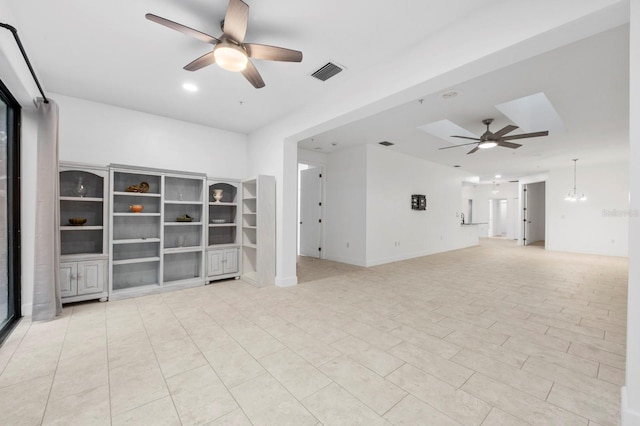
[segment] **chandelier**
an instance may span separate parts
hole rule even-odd
[[[565,201],[575,202],[578,201],[586,201],[587,197],[586,197],[583,192],[581,195],[578,195],[577,188],[576,179],[577,163],[578,159],[573,159],[574,165],[574,182],[572,191],[569,192],[565,198]]]

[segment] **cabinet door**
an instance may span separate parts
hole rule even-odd
[[[235,248],[231,249],[224,249],[224,256],[223,271],[225,274],[229,273],[233,273],[238,271],[238,261],[237,263],[238,255],[238,249]]]
[[[92,261],[78,262],[77,273],[77,288],[78,294],[87,294],[103,292],[105,288],[105,280],[106,260],[98,260]]]
[[[223,274],[223,270],[224,250],[212,250],[207,252],[207,276],[209,277]]]
[[[61,297],[68,297],[77,295],[77,262],[70,262],[68,263],[61,263],[60,268],[60,279]]]

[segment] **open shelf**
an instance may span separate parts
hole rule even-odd
[[[89,231],[98,230],[102,230],[105,228],[102,226],[60,226],[60,230],[63,231]]]
[[[136,197],[144,197],[157,198],[161,197],[161,194],[157,193],[148,193],[132,192],[128,192],[125,191],[121,192],[113,192],[114,196]]]
[[[113,245],[130,244],[151,243],[160,242],[160,238],[136,238],[134,239],[129,239],[113,240]]]
[[[103,167],[63,162],[59,164],[59,220],[57,227],[60,244],[60,257],[59,272],[62,303],[69,303],[95,299],[106,300],[108,296],[107,276],[108,252],[107,202],[106,198],[108,177],[107,169]],[[84,225],[70,225],[70,219],[84,219]]]
[[[146,258],[138,258],[119,260],[115,260],[113,261],[113,265],[119,265],[134,264],[141,263],[158,262],[160,261],[160,257],[150,257]]]

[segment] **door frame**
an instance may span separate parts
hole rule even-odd
[[[16,326],[22,315],[21,310],[21,255],[20,196],[20,145],[21,123],[21,106],[0,79],[0,97],[7,105],[7,199],[7,219],[8,255],[7,259],[8,275],[8,308],[7,321],[0,330],[0,344],[7,338],[12,329]]]
[[[321,247],[319,259],[325,259],[325,233],[326,225],[325,227],[326,207],[326,165],[323,163],[302,160],[297,162],[298,167],[297,176],[297,189],[298,193],[297,202],[296,239],[297,240],[296,253],[298,257],[300,250],[300,205],[301,207],[300,198],[300,173],[299,169],[300,165],[307,165],[319,169],[321,176],[321,201],[322,205],[320,211],[320,217],[322,220],[320,228],[320,247]]]
[[[534,184],[541,183],[545,183],[545,208],[544,212],[545,222],[545,248],[548,237],[548,227],[546,226],[547,220],[547,193],[546,189],[547,185],[547,174],[542,175],[537,175],[533,177],[520,179],[519,186],[519,207],[518,211],[519,225],[516,226],[518,235],[518,245],[522,246],[526,246],[526,223],[527,217],[526,213],[527,203],[527,199],[526,186]]]

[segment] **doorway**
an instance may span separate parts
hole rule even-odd
[[[323,192],[324,166],[318,165],[299,163],[298,168],[298,255],[316,258],[323,258],[322,248],[323,236]]]
[[[546,207],[545,202],[546,182],[537,182],[523,185],[523,246],[534,245],[544,247],[545,243],[546,225]]]
[[[507,238],[508,222],[508,205],[506,199],[491,199],[489,208],[489,236],[494,237]]]

